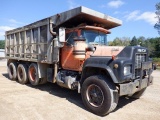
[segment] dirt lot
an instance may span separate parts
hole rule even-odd
[[[84,108],[81,98],[80,94],[77,94],[77,91],[73,91],[62,88],[54,84],[50,84],[50,83],[36,87],[32,87],[30,84],[22,85],[14,81],[9,80],[6,67],[6,61],[2,60],[0,62],[0,120],[37,120],[37,119],[42,120],[69,120],[69,119],[73,120],[77,119],[82,120],[120,120],[160,120],[160,71],[156,70],[153,74],[154,78],[154,84],[147,89],[146,92],[142,98],[137,100],[129,99],[122,97],[119,101],[117,109],[115,111],[104,117],[100,117],[89,112]]]

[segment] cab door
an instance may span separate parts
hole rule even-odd
[[[81,70],[80,61],[79,59],[75,59],[74,55],[73,54],[73,48],[74,50],[73,46],[74,42],[73,38],[77,36],[78,36],[78,31],[76,31],[72,32],[66,33],[66,43],[65,41],[64,46],[61,50],[61,64],[63,69],[78,71],[79,71]]]

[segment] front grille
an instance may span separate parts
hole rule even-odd
[[[146,54],[136,54],[135,59],[135,78],[139,78],[141,73],[141,63],[146,61]]]
[[[146,61],[146,54],[136,54],[135,59],[135,69],[140,68],[141,68],[141,63]]]

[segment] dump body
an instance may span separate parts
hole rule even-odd
[[[60,13],[44,19],[22,27],[12,30],[6,32],[6,47],[5,51],[6,55],[6,58],[22,60],[46,63],[51,63],[59,61],[59,59],[57,55],[57,49],[56,42],[53,47],[53,38],[50,32],[50,22],[51,22],[53,26],[55,31],[58,33],[58,29],[61,27],[69,27],[71,28],[83,23],[90,25],[93,25],[94,23],[99,24],[105,28],[108,29],[112,29],[110,28],[116,27],[122,24],[122,21],[121,21],[117,19],[98,12],[87,8],[85,7],[79,7],[62,13]]]

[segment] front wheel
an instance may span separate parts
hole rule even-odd
[[[90,111],[98,115],[102,116],[107,114],[115,109],[117,105],[118,101],[118,92],[116,91],[116,87],[110,82],[102,76],[98,76],[100,75],[96,76],[92,76],[87,78],[84,82],[82,86],[81,93],[82,99],[84,104],[89,110]]]

